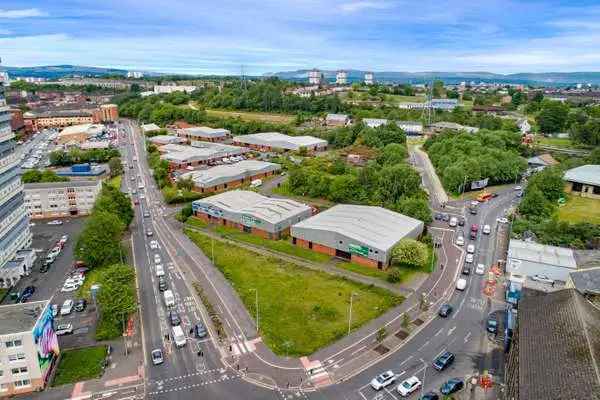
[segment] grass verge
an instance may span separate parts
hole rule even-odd
[[[363,275],[384,280],[386,280],[388,275],[386,271],[381,270],[364,266],[350,262],[340,262],[335,264],[336,267],[349,271]]]
[[[60,362],[57,368],[57,372],[51,386],[58,386],[96,378],[101,375],[103,367],[103,363],[107,353],[106,346],[96,346],[87,348],[68,350],[62,351]]]
[[[118,190],[120,190],[121,186],[122,179],[122,175],[118,175],[106,181],[107,184],[113,187]]]
[[[566,221],[571,223],[584,222],[588,222],[596,224],[600,224],[600,200],[576,196],[569,196],[565,205],[558,208],[558,216],[559,220]]]
[[[284,124],[288,124],[294,121],[295,116],[286,114],[267,113],[259,112],[253,112],[235,111],[221,110],[207,109],[206,111],[207,115],[212,116],[223,118],[239,118],[244,121],[258,121],[271,123]]]
[[[258,290],[260,331],[265,343],[278,355],[298,356],[307,355],[347,334],[349,298],[354,293],[352,327],[356,328],[404,300],[400,297],[395,296],[386,290],[353,282],[321,272],[306,269],[273,257],[267,257],[227,243],[214,241],[215,263],[236,290],[252,316],[256,315],[255,303]],[[186,233],[207,255],[211,250],[211,240],[206,235],[186,229]]]

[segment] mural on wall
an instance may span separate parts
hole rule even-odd
[[[33,331],[33,337],[38,353],[38,361],[43,380],[46,381],[51,366],[53,361],[59,354],[59,348],[57,336],[53,327],[53,317],[51,308],[47,307],[38,321]]]

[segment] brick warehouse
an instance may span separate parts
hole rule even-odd
[[[374,268],[383,269],[390,265],[391,253],[392,248],[403,238],[417,238],[423,233],[424,222],[380,207],[355,205],[337,205],[325,211],[292,226],[291,233],[293,244],[335,257],[343,258],[362,265]]]
[[[310,136],[291,136],[282,134],[278,132],[266,132],[232,137],[232,141],[234,145],[245,146],[257,151],[264,152],[279,151],[284,152],[305,150],[310,154],[317,152],[326,150],[328,144],[326,140]]]
[[[289,233],[291,225],[312,216],[312,208],[306,205],[289,199],[270,198],[251,191],[234,190],[194,201],[192,204],[193,216],[207,222],[235,228],[247,233],[251,233],[267,239],[279,239]]]
[[[238,187],[246,183],[251,183],[252,180],[265,178],[274,174],[282,168],[279,164],[272,163],[255,160],[244,160],[236,163],[220,165],[202,170],[188,172],[181,175],[178,179],[184,179],[191,178],[194,184],[193,190],[202,193],[207,193],[220,191]]]

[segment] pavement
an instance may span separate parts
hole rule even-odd
[[[485,276],[469,274],[466,291],[454,290],[454,283],[462,269],[465,250],[454,244],[457,230],[440,221],[434,221],[429,231],[442,242],[438,257],[440,264],[404,303],[329,346],[301,359],[278,357],[271,352],[257,335],[254,321],[227,280],[203,253],[182,232],[180,223],[170,218],[172,211],[164,205],[147,167],[143,139],[135,123],[123,119],[124,155],[134,168],[126,170],[124,185],[143,187],[144,198],[139,200],[131,230],[131,240],[137,277],[144,385],[134,392],[110,394],[112,398],[179,398],[309,399],[398,399],[390,389],[377,393],[367,385],[370,380],[384,370],[392,369],[400,380],[415,374],[423,380],[425,390],[437,390],[444,381],[454,376],[469,379],[482,373],[484,368],[494,373],[497,380],[502,357],[496,337],[491,337],[483,330],[488,313],[502,311],[502,300],[488,298],[483,294]],[[509,190],[482,206],[478,215],[464,215],[466,225],[487,223],[494,227],[490,235],[479,234],[475,242],[477,249],[475,262],[483,262],[488,268],[497,256],[496,243],[502,228],[495,221],[514,200],[514,194]],[[170,290],[174,292],[177,311],[182,319],[184,331],[200,320],[208,327],[209,337],[199,340],[188,335],[184,348],[174,346],[165,306],[157,286],[153,254],[160,255]],[[440,373],[430,367],[432,360],[445,349],[457,353],[457,359],[451,367]],[[152,366],[149,354],[153,348],[161,348],[165,354],[165,364]],[[474,385],[457,394],[457,398],[485,398]],[[444,303],[452,304],[455,310],[449,318],[437,317],[437,308]],[[459,202],[442,210],[463,217],[464,207]],[[375,335],[381,326],[386,326],[387,336],[378,343]],[[423,181],[430,192],[437,190],[425,171]],[[208,312],[207,302],[222,324],[213,324]],[[424,172],[427,160],[417,155],[414,161]],[[439,211],[444,199],[437,196],[433,200],[434,211]],[[202,287],[203,297],[197,295],[192,282]],[[150,249],[150,240],[158,241],[158,249]],[[142,210],[150,210],[151,218],[143,218]],[[93,397],[101,397],[103,392],[92,392]],[[145,236],[149,229],[153,236]],[[203,350],[200,356],[198,346]]]

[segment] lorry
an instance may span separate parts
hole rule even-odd
[[[166,290],[163,292],[164,302],[166,307],[171,307],[175,305],[175,301],[174,296],[171,290]]]
[[[182,328],[181,325],[177,325],[172,327],[173,341],[174,341],[176,346],[178,347],[182,347],[186,345],[186,338]]]

